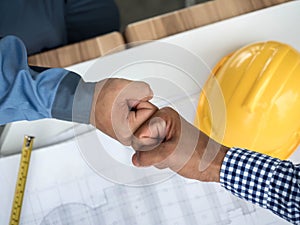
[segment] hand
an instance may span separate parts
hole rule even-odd
[[[152,115],[152,117],[138,129],[133,140],[132,147],[137,151],[133,156],[132,161],[135,166],[154,166],[161,169],[165,168],[169,168],[181,175],[187,178],[196,179],[202,181],[212,181],[219,182],[221,176],[219,176],[222,163],[228,149],[228,148],[217,143],[212,140],[206,135],[182,118],[177,112],[170,108],[163,108]]]
[[[157,109],[156,107],[148,102],[153,97],[153,93],[149,85],[144,82],[131,81],[123,79],[111,78],[102,81],[96,84],[95,92],[91,112],[91,124],[103,132],[125,145],[131,145],[131,140],[135,131],[149,118],[154,114]]]

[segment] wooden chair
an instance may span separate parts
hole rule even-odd
[[[109,53],[115,49],[120,49],[124,48],[124,40],[122,36],[119,32],[114,32],[109,34],[108,34],[77,43],[58,48],[34,55],[29,57],[28,60],[29,65],[45,67],[65,67],[99,57],[105,55]]]
[[[128,43],[133,42],[156,40],[172,35],[189,30],[209,24],[222,20],[233,17],[253,11],[279,4],[290,1],[291,0],[214,0],[176,11],[159,16],[148,19],[128,25],[125,31],[125,38]]]

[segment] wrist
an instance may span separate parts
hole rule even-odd
[[[220,182],[220,175],[222,164],[227,153],[229,149],[229,148],[220,144],[206,136],[205,134],[201,133],[198,142],[201,144],[198,144],[197,149],[198,152],[201,152],[200,156],[200,160],[198,171],[199,169],[199,175],[198,179],[199,181],[210,182]]]
[[[207,176],[211,179],[208,181],[212,182],[216,182],[219,183],[220,181],[220,174],[222,165],[225,157],[229,149],[228,147],[224,146],[220,145],[222,146],[220,147],[215,158],[208,168],[207,171]]]
[[[103,88],[105,81],[106,80],[103,80],[98,82],[95,85],[94,91],[92,99],[90,115],[90,124],[96,127],[101,130],[101,124],[98,123],[102,121],[97,121],[96,112],[96,108],[100,105],[101,105],[101,97],[99,97],[100,93]],[[103,118],[103,116],[99,116],[102,118]],[[99,113],[98,111],[97,114]]]

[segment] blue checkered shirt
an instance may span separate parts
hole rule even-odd
[[[241,198],[261,206],[270,210],[277,215],[294,224],[300,224],[300,164],[296,165],[288,161],[283,161],[258,153],[238,148],[231,148],[226,155],[221,168],[220,179],[221,185],[235,195]]]

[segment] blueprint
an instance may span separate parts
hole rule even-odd
[[[75,138],[63,143],[38,150],[33,152],[30,166],[21,219],[21,225],[93,225],[99,224],[116,225],[131,224],[156,225],[160,224],[169,225],[199,224],[204,225],[231,225],[235,224],[252,225],[288,224],[280,218],[265,210],[234,197],[218,184],[206,183],[185,179],[174,175],[164,181],[149,185],[136,187],[125,185],[116,184],[102,177],[89,167],[78,150],[78,146]],[[0,196],[1,201],[0,220],[1,225],[8,224],[19,162],[20,157],[18,155],[0,159],[0,185],[1,189]]]

